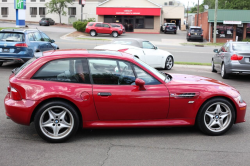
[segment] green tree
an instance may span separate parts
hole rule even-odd
[[[218,3],[218,9],[231,9],[246,10],[250,10],[250,0],[219,0]],[[215,0],[204,0],[203,5],[202,3],[202,7],[204,5],[208,5],[210,10],[215,8]]]
[[[48,9],[48,13],[55,13],[59,15],[60,22],[61,24],[61,15],[66,15],[66,12],[63,10],[66,8],[68,8],[68,4],[72,4],[72,0],[51,0],[51,1],[46,3],[45,5]]]

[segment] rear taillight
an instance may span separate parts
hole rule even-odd
[[[8,93],[9,92],[11,92],[11,87],[9,85],[7,88]]]
[[[14,100],[22,100],[22,98],[20,94],[15,88],[11,87],[10,90],[10,98]]]
[[[117,51],[121,52],[124,52],[128,50],[129,49],[121,49]]]
[[[191,36],[190,32],[189,34],[188,32],[188,36]]]
[[[26,43],[18,43],[14,46],[17,47],[28,47]]]
[[[231,56],[231,60],[242,60],[243,58],[243,56],[240,56],[236,54],[234,54]]]
[[[203,36],[203,34],[200,35]]]
[[[169,27],[168,25],[167,27]]]

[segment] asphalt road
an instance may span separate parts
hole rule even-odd
[[[142,38],[151,41],[157,42],[156,46],[160,49],[166,50],[173,54],[176,62],[191,62],[210,63],[213,55],[213,49],[219,47],[204,47],[186,46],[182,46],[170,45],[172,40],[176,41],[180,40],[181,41],[185,39],[186,31],[178,31],[177,35],[171,34],[139,34],[127,33],[119,37],[122,38]],[[32,24],[28,24],[29,28],[37,28],[45,32],[50,38],[55,40],[57,45],[62,49],[80,49],[78,48],[87,49],[92,49],[96,46],[111,43],[108,41],[102,41],[98,40],[94,41],[90,40],[73,40],[75,41],[65,40],[61,39],[62,36],[71,32],[76,31],[72,28],[61,28],[50,26],[40,26]],[[12,23],[8,23],[0,22],[0,27],[13,27],[16,26]],[[114,39],[109,35],[97,35],[103,37],[107,39]],[[160,42],[164,40],[166,42]]]
[[[20,64],[12,64],[10,63],[0,68],[0,103],[0,109],[2,113],[0,115],[0,166],[41,165],[88,165],[99,166],[103,165],[112,166],[122,165],[126,166],[151,165],[163,166],[168,165],[198,165],[249,165],[250,159],[250,129],[248,128],[250,124],[250,116],[247,112],[245,123],[234,125],[230,131],[223,136],[213,137],[204,135],[198,131],[195,127],[161,128],[110,129],[86,130],[79,131],[74,138],[66,143],[56,144],[52,144],[45,142],[37,135],[33,124],[30,126],[24,126],[16,124],[10,120],[6,119],[5,111],[3,101],[7,92],[8,78],[13,68],[20,66]],[[200,68],[189,68],[174,66],[173,70],[167,71],[170,73],[180,73],[196,75],[208,77],[223,81],[239,90],[244,100],[250,105],[249,88],[250,76],[235,76],[227,80],[222,80],[219,74],[213,73],[208,69]],[[66,42],[60,39],[54,37],[63,35],[66,32],[54,32],[54,33],[47,31],[59,42]],[[72,46],[75,47],[74,42],[69,42]]]

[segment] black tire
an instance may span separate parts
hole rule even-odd
[[[40,24],[39,24],[40,26],[42,25]]]
[[[224,63],[222,63],[221,68],[221,77],[224,79],[228,79],[229,77],[229,75],[226,70],[225,67]]]
[[[40,107],[38,111],[37,111],[35,115],[34,120],[35,127],[37,132],[41,138],[48,142],[57,143],[64,142],[72,137],[77,131],[79,127],[79,118],[77,112],[74,107],[66,102],[65,102],[58,100],[54,100],[56,101],[49,102]],[[44,124],[51,125],[46,127],[41,127],[42,122]],[[55,132],[56,130],[58,135],[59,136],[55,136]],[[64,115],[63,111],[67,112]],[[67,125],[70,127],[65,127]],[[49,116],[49,115],[53,115],[54,116]],[[54,127],[55,131],[53,130]],[[59,111],[62,110],[61,112]],[[54,118],[49,118],[52,117]]]
[[[165,34],[168,32],[164,31]]]
[[[116,38],[119,36],[118,32],[114,31],[113,33],[112,31],[112,36]]]
[[[232,126],[235,120],[235,110],[231,103],[227,100],[223,98],[217,97],[219,98],[214,98],[205,102],[200,109],[197,115],[196,123],[199,129],[205,134],[213,136],[218,136],[226,133]],[[214,113],[217,109],[218,111],[217,106],[220,105],[221,112],[220,114]],[[224,114],[227,113],[222,111],[226,111],[230,112],[227,117],[221,118],[226,115]],[[218,128],[219,124],[223,123],[222,128]],[[215,107],[215,111],[214,109]],[[225,126],[224,124],[225,122]]]
[[[3,62],[0,62],[0,68],[3,64]]]
[[[172,56],[168,56],[166,59],[165,64],[165,70],[171,70],[174,64],[174,61]]]
[[[213,58],[211,64],[212,62],[212,72],[217,72],[214,68],[214,63]]]
[[[97,34],[95,30],[91,30],[90,32],[90,36],[94,37],[94,36],[98,35]]]
[[[48,26],[50,26],[50,23],[48,23]]]
[[[189,37],[188,39],[187,37],[187,41],[190,41]]]

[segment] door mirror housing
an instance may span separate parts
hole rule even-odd
[[[139,90],[146,90],[145,86],[143,85],[145,85],[145,81],[139,78],[138,77],[135,81],[135,83],[139,88]]]
[[[55,42],[52,38],[50,42],[53,43]]]
[[[155,50],[159,49],[157,48],[159,47],[155,46]]]
[[[218,53],[219,52],[218,49],[214,49],[213,52]]]

